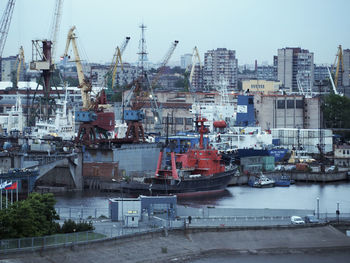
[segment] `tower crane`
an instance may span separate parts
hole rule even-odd
[[[11,21],[14,8],[15,4],[15,0],[9,0],[6,7],[2,17],[1,19],[0,30],[0,35],[1,33],[0,40],[0,59],[2,56],[3,50],[5,45],[9,29]]]
[[[63,0],[56,0],[53,18],[51,26],[50,34],[50,38],[52,42],[52,47],[51,52],[52,62],[54,65],[54,61],[56,52],[56,48],[58,39],[58,35],[61,21],[62,13]]]
[[[16,81],[16,86],[18,87],[19,80],[21,67],[22,65],[24,70],[25,68],[25,64],[24,51],[22,46],[21,45],[19,52],[16,62],[17,66]]]
[[[87,80],[84,75],[82,65],[77,46],[76,41],[76,35],[74,31],[76,27],[74,25],[69,31],[67,36],[67,40],[65,50],[63,57],[68,57],[68,51],[70,44],[71,43],[72,43],[73,51],[75,56],[75,60],[77,71],[79,83],[79,87],[81,90],[82,99],[83,103],[83,110],[88,110],[92,107],[90,95],[92,88],[90,81]]]

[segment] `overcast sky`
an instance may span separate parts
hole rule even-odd
[[[146,41],[149,60],[156,63],[161,61],[174,40],[180,40],[171,61],[179,61],[181,56],[186,53],[191,53],[194,46],[198,47],[202,60],[205,51],[218,48],[235,49],[239,64],[253,64],[256,58],[258,63],[265,62],[272,64],[272,57],[277,54],[277,49],[285,47],[301,47],[314,53],[315,64],[333,63],[338,45],[342,45],[344,49],[350,48],[350,0],[344,0],[123,0],[64,0],[62,19],[57,48],[57,56],[61,55],[64,51],[67,32],[72,25],[76,26],[79,39],[79,49],[83,51],[82,58],[92,62],[107,62],[111,61],[116,46],[121,44],[126,36],[130,36],[131,40],[123,56],[123,61],[136,62],[140,36],[140,24],[144,23],[147,27],[146,34]],[[17,54],[19,47],[23,45],[27,63],[31,58],[31,40],[49,38],[55,0],[17,0],[6,44],[3,53],[3,57]],[[2,0],[0,4],[0,12],[3,13],[8,0]]]

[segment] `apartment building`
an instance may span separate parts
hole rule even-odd
[[[306,50],[299,48],[292,48],[288,47],[286,48],[278,49],[277,65],[277,77],[279,81],[281,81],[284,86],[285,91],[290,92],[296,92],[302,89],[305,91],[311,90],[313,86],[314,78],[314,54]]]
[[[219,48],[215,50],[210,50],[205,53],[204,58],[203,81],[203,86],[206,91],[214,90],[217,85],[223,80],[227,81],[228,85],[227,86],[227,91],[233,91],[237,90],[238,61],[236,57],[236,53],[235,50],[229,50],[225,48]]]

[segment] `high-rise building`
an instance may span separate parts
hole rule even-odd
[[[192,63],[192,54],[183,54],[185,55],[181,56],[181,68],[185,69],[191,65]]]
[[[209,90],[213,90],[223,79],[228,83],[227,88],[228,91],[232,91],[237,89],[238,60],[235,55],[235,50],[228,50],[225,48],[219,48],[215,50],[210,50],[205,53],[204,57],[203,80],[204,89]]]
[[[350,89],[350,49],[346,49],[344,50],[343,51],[343,62],[344,66],[343,75],[343,85],[346,91]]]
[[[11,56],[9,57],[1,58],[1,81],[12,81],[13,79],[16,75],[17,67],[16,68],[17,60],[17,56]],[[24,75],[25,73],[24,68],[22,63],[20,73],[19,80],[22,81],[24,80]]]
[[[314,54],[306,50],[299,48],[288,48],[278,49],[278,59],[277,74],[278,80],[282,82],[286,91],[299,91],[301,87],[305,91],[312,89],[314,80]]]

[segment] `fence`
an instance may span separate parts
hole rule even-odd
[[[85,243],[95,240],[102,240],[129,235],[150,233],[159,231],[162,229],[177,229],[187,227],[234,227],[257,226],[285,226],[290,225],[290,216],[295,215],[304,216],[308,214],[314,214],[314,210],[263,209],[247,209],[219,208],[207,207],[198,209],[194,208],[181,207],[178,210],[178,216],[176,220],[169,220],[159,215],[146,218],[135,228],[124,228],[121,222],[113,222],[109,220],[95,221],[95,232],[80,232],[40,237],[0,240],[0,253],[5,253],[13,251],[41,249],[62,246],[68,246]],[[97,218],[103,215],[108,215],[108,208],[79,208],[57,207],[56,210],[61,218],[80,219]],[[321,223],[343,221],[350,221],[350,213],[341,213],[338,215],[335,213],[316,213],[315,216],[319,218]]]
[[[14,252],[24,250],[46,249],[48,248],[66,246],[72,246],[78,244],[82,244],[90,242],[94,240],[107,240],[111,238],[130,235],[140,234],[144,234],[159,231],[159,228],[118,228],[110,227],[104,229],[103,233],[90,232],[79,232],[39,237],[0,240],[0,254],[3,253]]]
[[[102,218],[110,218],[109,212],[108,208],[104,208],[74,207],[56,207],[56,212],[60,217],[62,219],[90,219],[95,218],[93,219]]]

